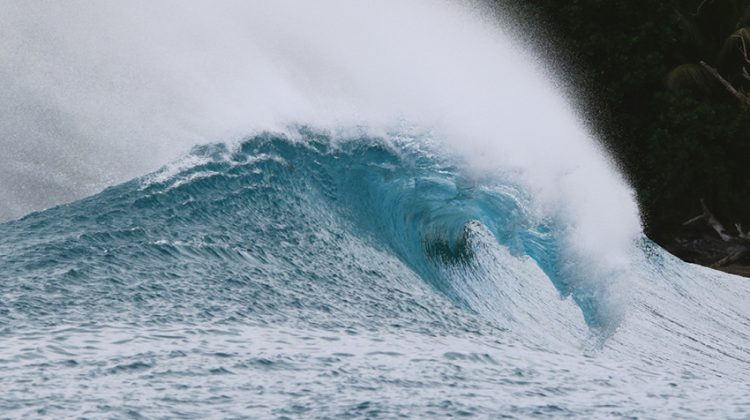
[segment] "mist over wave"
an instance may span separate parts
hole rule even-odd
[[[557,90],[554,81],[535,60],[521,51],[487,8],[480,3],[462,4],[444,1],[380,2],[149,2],[74,2],[5,1],[0,19],[1,99],[0,141],[3,149],[0,217],[9,218],[85,195],[118,181],[148,172],[186,152],[192,145],[224,139],[229,140],[264,130],[284,130],[291,124],[305,124],[324,129],[344,130],[363,126],[376,134],[404,123],[429,131],[447,146],[460,152],[479,170],[503,168],[533,189],[546,209],[564,210],[574,230],[572,242],[592,253],[605,240],[613,250],[623,246],[639,233],[638,213],[631,192]]]

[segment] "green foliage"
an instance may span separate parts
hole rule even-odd
[[[585,92],[583,110],[591,115],[601,137],[612,150],[636,188],[650,234],[669,229],[700,212],[699,200],[703,197],[718,216],[728,221],[740,221],[750,226],[750,111],[698,63],[704,61],[714,67],[740,91],[748,91],[750,80],[742,74],[743,64],[750,70],[741,53],[742,42],[750,49],[750,0],[571,0],[564,2],[553,0],[496,0],[500,8],[526,17],[524,35],[542,49],[554,44],[558,52],[550,56],[566,62],[560,66],[566,71],[572,70],[572,82],[576,91]]]

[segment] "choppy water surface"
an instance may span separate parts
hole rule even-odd
[[[635,242],[626,262],[606,266],[566,246],[571,227],[553,213],[534,211],[535,198],[508,173],[478,175],[464,169],[462,162],[410,137],[337,139],[303,130],[295,138],[266,134],[244,140],[238,146],[212,145],[196,148],[189,157],[156,173],[108,189],[97,195],[0,225],[0,411],[8,416],[350,417],[534,416],[749,417],[750,409],[750,285],[743,279],[680,263],[644,238]]]

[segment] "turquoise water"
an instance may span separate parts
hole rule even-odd
[[[107,189],[96,195],[0,225],[0,411],[4,416],[95,417],[441,417],[445,416],[538,417],[577,415],[589,417],[750,417],[750,285],[747,280],[679,262],[643,237],[632,244],[628,263],[611,270],[595,269],[597,262],[565,248],[569,227],[554,212],[542,214],[535,210],[535,196],[506,173],[475,174],[459,159],[426,142],[406,136],[337,138],[303,129],[294,138],[266,133],[231,146],[218,144],[196,147],[188,157],[155,173]]]

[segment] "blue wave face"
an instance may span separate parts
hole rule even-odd
[[[123,304],[168,307],[176,303],[161,293],[184,295],[195,292],[180,282],[187,281],[196,289],[214,284],[221,300],[236,298],[221,294],[224,285],[269,284],[278,293],[292,283],[307,283],[315,279],[325,282],[355,274],[342,269],[337,261],[347,254],[346,238],[401,261],[424,282],[463,308],[472,307],[460,291],[458,271],[470,276],[470,266],[489,263],[478,260],[475,237],[484,230],[515,256],[530,256],[549,276],[564,297],[572,293],[571,286],[557,275],[557,238],[548,222],[536,221],[526,212],[523,192],[511,184],[466,178],[457,164],[406,142],[387,142],[383,139],[361,138],[333,142],[328,136],[305,131],[303,142],[268,134],[246,140],[234,150],[222,144],[197,147],[190,158],[195,163],[167,176],[162,173],[113,187],[91,198],[43,212],[3,226],[5,273],[27,280],[37,301],[71,293],[68,287],[87,287],[91,293],[89,310],[118,307]],[[591,303],[583,292],[579,298],[589,323],[597,322]],[[47,313],[34,305],[18,308],[32,318]],[[258,305],[279,305],[282,297],[258,298]],[[314,260],[328,261],[329,270],[310,270]],[[49,304],[58,320],[66,304]],[[32,280],[44,277],[44,288]],[[276,284],[281,273],[286,283]],[[77,302],[70,309],[82,309]]]
[[[555,366],[587,366],[576,381],[597,381],[599,373],[618,371],[618,380],[642,374],[641,360],[665,364],[664,371],[722,372],[730,376],[750,360],[746,347],[748,314],[740,309],[749,290],[686,267],[644,240],[637,251],[637,264],[626,275],[625,289],[606,275],[580,282],[587,274],[583,260],[572,260],[563,249],[565,229],[553,216],[541,217],[533,211],[533,198],[503,174],[478,175],[465,170],[461,160],[437,152],[425,141],[402,137],[336,139],[305,129],[294,139],[268,133],[245,140],[235,147],[219,144],[197,147],[189,157],[154,174],[116,186],[87,199],[34,214],[0,226],[0,324],[11,349],[27,330],[51,337],[50,351],[64,351],[53,341],[91,335],[96,343],[117,331],[133,331],[149,350],[137,357],[87,361],[92,365],[113,364],[104,376],[154,370],[156,365],[174,366],[175,349],[163,350],[164,339],[193,344],[196,358],[236,348],[238,334],[267,354],[273,348],[307,348],[298,331],[305,331],[320,341],[331,331],[351,337],[350,346],[376,348],[388,337],[383,351],[415,349],[419,360],[446,360],[450,366],[471,366],[478,371],[499,364],[489,354],[521,365],[543,363],[544,384],[556,381]],[[489,370],[497,375],[490,379],[476,372],[465,375],[467,385],[517,392],[505,372]],[[297,356],[282,352],[278,359],[242,364],[250,376],[293,367]],[[450,337],[462,346],[482,348],[485,356],[457,349],[434,355],[443,346],[425,337]],[[682,351],[684,340],[690,345],[690,360],[665,363],[664,352]],[[732,331],[727,350],[717,354],[716,335]],[[11,363],[13,376],[21,382],[34,369]],[[453,415],[467,408],[450,406],[418,414]],[[600,353],[594,368],[582,359],[581,348]],[[610,315],[618,297],[628,314],[621,319]],[[706,288],[723,301],[724,307],[706,305]],[[85,363],[68,348],[59,363]],[[326,346],[309,350],[324,363]],[[491,407],[477,401],[477,413],[492,414]],[[366,369],[372,356],[362,356],[357,369]],[[199,344],[206,333],[214,345]],[[498,337],[523,344],[497,343]],[[229,380],[221,390],[237,386]],[[340,354],[359,354],[352,348]],[[554,349],[540,356],[539,349]]]

